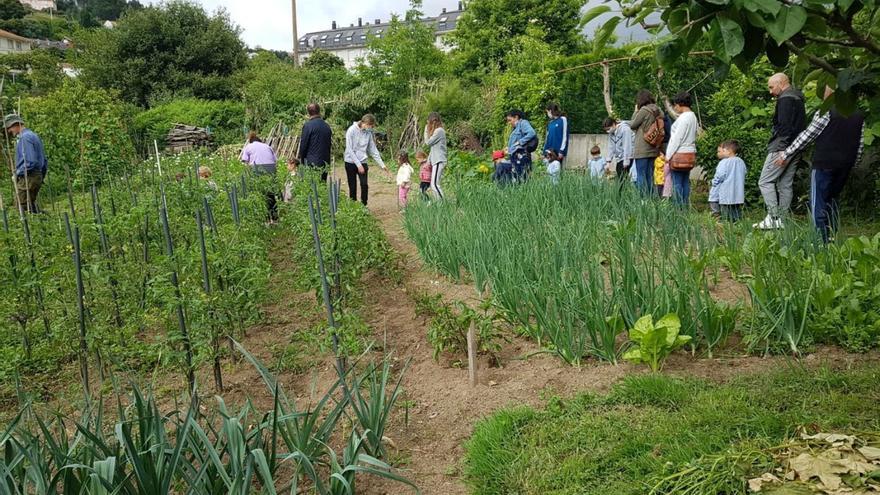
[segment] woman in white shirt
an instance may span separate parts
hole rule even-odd
[[[665,154],[670,169],[673,188],[673,200],[682,207],[687,207],[689,203],[690,185],[690,172],[696,164],[696,141],[698,125],[697,118],[690,108],[692,99],[689,93],[681,92],[674,97],[672,101],[674,109],[678,116],[671,128],[670,138]]]
[[[361,201],[366,207],[368,198],[368,168],[367,159],[368,155],[377,162],[383,171],[388,171],[376,146],[373,132],[376,125],[376,118],[371,114],[365,114],[361,120],[353,123],[346,132],[346,143],[344,155],[345,168],[349,190],[349,195],[352,200],[357,200],[357,183],[360,182],[361,194]]]

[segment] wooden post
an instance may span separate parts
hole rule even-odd
[[[292,23],[293,45],[293,62],[295,67],[299,67],[299,53],[298,40],[297,17],[297,11],[296,0],[291,0],[292,6]]]
[[[477,358],[477,347],[475,331],[475,324],[471,321],[467,334],[468,372],[469,370],[469,383],[471,387],[476,387],[477,383],[477,373],[478,369]]]

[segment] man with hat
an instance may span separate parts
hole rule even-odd
[[[22,119],[16,113],[5,116],[4,127],[7,133],[18,138],[15,153],[15,184],[17,195],[17,201],[20,209],[33,213],[39,212],[36,202],[37,196],[40,190],[47,172],[47,160],[43,143],[39,137],[32,131],[24,126]]]

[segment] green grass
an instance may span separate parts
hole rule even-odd
[[[614,386],[608,395],[581,395],[569,400],[551,399],[542,411],[521,407],[504,410],[478,423],[467,445],[463,469],[475,495],[512,494],[572,495],[607,494],[646,494],[665,476],[680,470],[704,457],[748,448],[776,446],[804,426],[825,431],[880,430],[880,398],[877,391],[880,368],[874,367],[848,371],[806,371],[794,367],[769,374],[739,378],[728,384],[716,385],[697,380],[684,380],[658,375],[630,376]],[[748,493],[744,484],[751,467],[747,464],[725,472],[723,481],[731,493]]]

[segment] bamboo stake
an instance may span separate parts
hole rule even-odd
[[[328,322],[331,332],[332,345],[337,359],[337,367],[341,378],[344,376],[346,368],[345,357],[340,354],[338,332],[338,327],[334,317],[333,305],[330,296],[329,286],[326,275],[321,247],[321,243],[319,235],[313,198],[309,194],[308,201],[309,212],[318,266],[319,274],[321,281],[323,301],[327,312]]]
[[[83,383],[83,387],[87,405],[91,400],[89,374],[87,357],[88,353],[87,332],[85,322],[84,293],[84,287],[82,273],[82,267],[79,230],[78,226],[74,226],[72,231],[73,249],[73,258],[76,271],[77,302],[79,337],[79,346],[80,350],[79,357],[81,377]],[[69,225],[69,220],[65,213],[65,220]]]
[[[209,309],[209,314],[211,333],[211,342],[213,353],[213,372],[215,384],[218,391],[222,393],[224,389],[223,384],[220,357],[220,341],[215,320],[215,313],[213,309]],[[212,292],[208,263],[203,220],[200,210],[196,210],[196,219],[201,258],[201,268],[203,280],[203,290],[210,300]]]
[[[191,395],[195,395],[195,378],[193,364],[193,354],[192,347],[187,327],[178,277],[178,273],[176,267],[171,271],[171,281],[175,294],[177,319],[183,342],[187,368],[186,373]],[[170,231],[168,219],[167,210],[163,207],[160,212],[166,248],[166,253],[173,263],[174,257],[173,244]],[[163,188],[162,193],[163,205],[165,202],[165,193]]]

